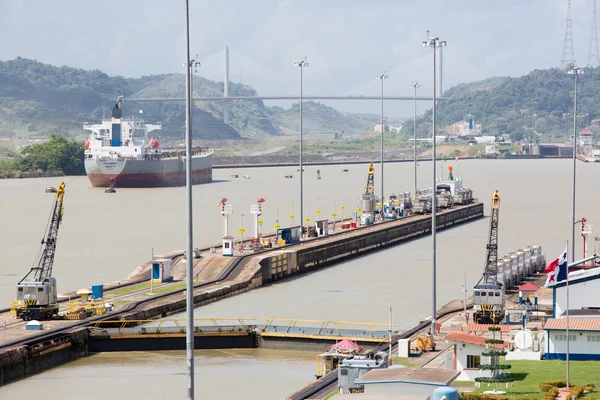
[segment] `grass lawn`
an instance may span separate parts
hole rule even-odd
[[[400,364],[408,368],[413,368],[420,367],[421,364],[417,363],[412,363],[408,361],[415,360],[408,357],[404,357],[394,356],[392,358],[392,365],[396,365]]]
[[[186,282],[182,282],[177,284],[168,286],[154,291],[154,293],[158,295],[183,289],[187,288],[186,287]],[[195,285],[201,282],[202,281],[195,281],[194,280],[193,285]]]
[[[558,380],[565,380],[566,374],[566,365],[565,361],[553,360],[543,360],[541,361],[515,361],[501,362],[512,365],[511,376],[515,379],[514,385],[507,388],[502,384],[498,384],[498,390],[502,390],[507,392],[507,396],[511,397],[539,399],[543,399],[544,394],[539,387],[539,383],[547,381]],[[581,386],[588,383],[594,383],[600,389],[600,362],[594,361],[572,361],[569,363],[570,369],[570,380],[572,385]],[[480,388],[475,388],[474,393],[481,393],[488,390],[493,390],[493,387],[483,383]],[[591,393],[584,396],[588,398],[595,398],[600,397],[597,393]]]
[[[150,283],[148,280],[147,282],[137,283],[139,284],[132,285],[118,289],[106,291],[108,295],[120,295],[130,293],[141,289],[150,288]]]

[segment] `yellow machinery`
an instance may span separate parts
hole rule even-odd
[[[110,307],[102,300],[90,300],[89,297],[91,291],[87,289],[82,289],[76,292],[80,295],[80,298],[73,301],[69,300],[67,307],[67,312],[65,315],[65,319],[73,320],[77,320],[96,315],[106,314]]]
[[[415,346],[416,350],[420,350],[424,352],[429,351],[435,351],[436,345],[434,337],[431,333],[429,333],[425,335],[419,335],[417,338],[415,342]]]

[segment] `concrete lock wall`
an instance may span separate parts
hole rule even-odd
[[[321,245],[299,250],[297,258],[298,269],[302,270],[325,263],[345,258],[353,255],[370,251],[385,246],[394,244],[429,233],[431,229],[431,218],[410,221],[392,226],[387,229],[372,231],[366,231],[361,234]],[[468,206],[452,209],[436,216],[436,225],[439,230],[474,219],[483,217],[483,202]]]
[[[77,328],[68,332],[61,337],[50,340],[46,340],[40,343],[36,343],[9,348],[0,350],[0,386],[9,383],[60,365],[87,355],[88,332],[86,328]]]
[[[262,259],[260,262],[262,274],[262,282],[264,283],[278,280],[294,274],[298,271],[297,262],[297,254],[293,251],[289,251],[287,252],[278,254]]]

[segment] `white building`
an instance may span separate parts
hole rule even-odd
[[[448,386],[460,375],[457,371],[429,368],[388,368],[384,369],[373,369],[353,382],[364,385],[364,394],[370,394],[379,393],[398,394],[423,396],[430,395],[434,389],[444,386]]]
[[[590,318],[581,317],[577,315],[571,309],[571,316],[569,319],[569,356],[570,360],[600,360],[600,317]],[[547,340],[546,359],[555,359],[566,360],[567,337],[566,332],[566,318],[552,318],[547,321],[544,327],[547,335]],[[598,310],[589,310],[596,311],[596,315]]]
[[[454,331],[449,333],[446,338],[446,342],[450,344],[454,344],[453,363],[453,369],[459,373],[458,380],[467,380],[472,381],[476,378],[490,376],[490,370],[480,370],[479,367],[482,364],[490,364],[490,357],[481,356],[481,352],[489,351],[491,347],[497,350],[502,350],[506,348],[508,344],[505,340],[503,344],[489,344],[484,341],[492,338],[490,337],[473,335],[461,332]]]
[[[596,295],[600,292],[600,267],[587,270],[583,270],[569,273],[569,310],[579,310],[585,308],[589,308],[600,307],[600,296]],[[562,281],[552,286],[553,293],[552,300],[554,318],[560,317],[566,309],[566,281]]]

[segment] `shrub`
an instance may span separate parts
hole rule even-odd
[[[583,394],[584,388],[581,386],[573,386],[569,394],[568,398],[572,398],[574,397],[579,398],[583,396]]]
[[[549,390],[548,391],[545,396],[545,400],[553,400],[557,397],[559,392],[557,386],[553,387]]]
[[[543,382],[539,385],[541,390],[546,392],[553,388],[559,388],[566,387],[566,381],[562,380],[560,381],[551,381]]]
[[[595,384],[591,383],[588,383],[583,385],[583,389],[588,392],[593,392],[595,388]]]

